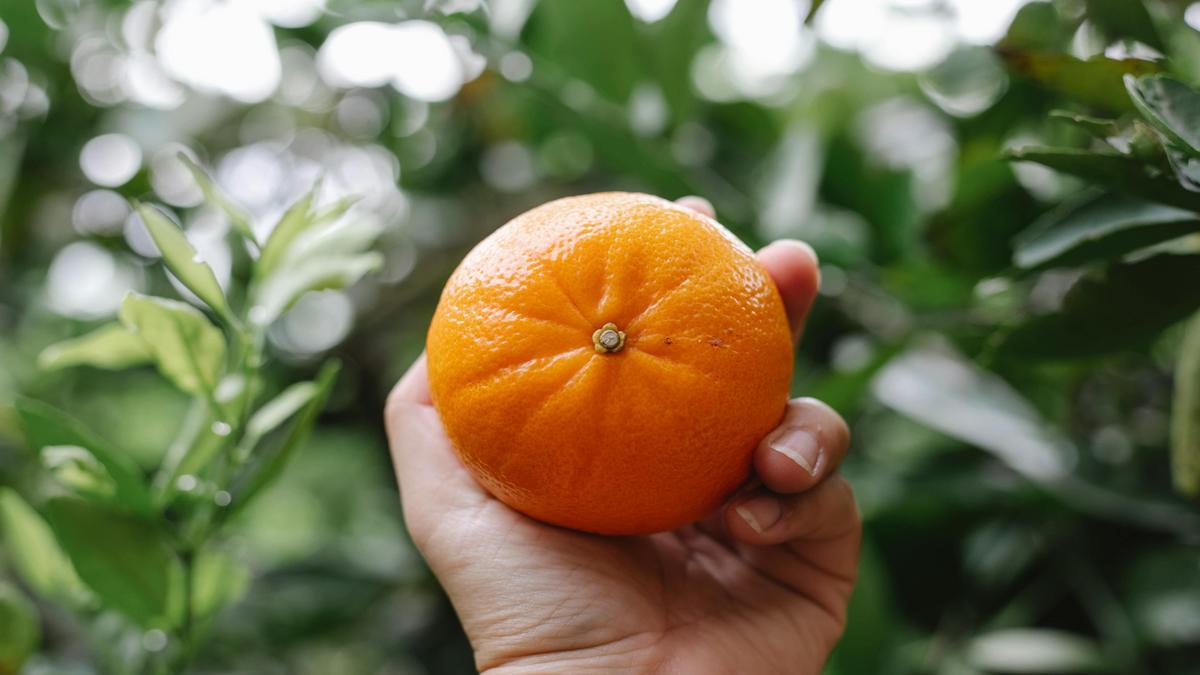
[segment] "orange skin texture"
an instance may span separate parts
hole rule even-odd
[[[444,289],[426,340],[432,401],[460,458],[480,483],[506,505],[547,523],[613,536],[673,530],[713,511],[748,477],[753,449],[781,420],[788,399],[794,354],[784,304],[771,278],[746,246],[711,218],[653,196],[625,193],[603,193],[556,200],[520,215],[479,244],[462,262]],[[610,321],[627,334],[621,351],[597,353],[592,333]]]

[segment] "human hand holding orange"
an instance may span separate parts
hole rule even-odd
[[[638,537],[603,538],[548,526],[513,511],[481,488],[455,455],[431,400],[424,356],[398,384],[388,402],[387,422],[409,533],[450,596],[474,648],[479,670],[560,672],[598,669],[697,672],[818,672],[844,626],[846,604],[856,573],[860,528],[851,488],[835,471],[848,446],[848,430],[838,414],[811,398],[791,401],[781,424],[765,437],[753,453],[754,476],[745,488],[708,517],[674,531]],[[778,241],[757,254],[782,296],[794,339],[798,335],[818,287],[817,259],[805,245]],[[691,197],[680,202],[709,216],[712,207]]]

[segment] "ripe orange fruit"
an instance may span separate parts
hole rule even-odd
[[[714,510],[747,476],[754,447],[782,419],[789,391],[794,356],[783,301],[769,276],[746,246],[713,220],[659,198],[639,194],[605,193],[556,200],[519,216],[488,237],[464,259],[445,287],[427,338],[428,364],[433,402],[460,457],[481,484],[510,507],[549,523],[602,534],[635,534],[674,529]]]

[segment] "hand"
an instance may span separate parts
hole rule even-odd
[[[480,672],[665,672],[818,673],[843,630],[847,603],[856,576],[861,525],[850,486],[835,470],[849,446],[847,425],[831,408],[811,398],[791,400],[782,423],[754,450],[754,478],[724,506],[703,520],[671,532],[639,537],[604,538],[542,524],[510,509],[484,491],[458,461],[431,402],[423,355],[397,385],[388,400],[386,419],[408,532],[452,600],[473,647]],[[798,242],[781,240],[757,253],[780,289],[796,339],[820,284],[816,258],[809,247]],[[713,207],[700,198],[686,198],[680,203],[711,216]]]

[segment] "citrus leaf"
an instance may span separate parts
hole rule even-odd
[[[1125,84],[1131,99],[1139,111],[1151,125],[1167,136],[1172,142],[1193,156],[1200,157],[1200,93],[1181,82],[1164,76],[1135,78],[1126,75]]]
[[[1019,473],[1035,481],[1052,481],[1067,475],[1072,448],[1070,442],[1042,419],[1035,408],[1006,382],[963,358],[949,349],[938,345],[924,345],[910,349],[887,364],[872,381],[872,391],[877,399],[885,405],[929,427],[988,451]]]
[[[1123,79],[1125,75],[1145,75],[1159,72],[1162,68],[1153,62],[1136,59],[1126,59],[1118,60],[1098,55],[1085,61],[1066,54],[1043,52],[1030,52],[1000,48],[999,53],[1011,68],[1051,90],[1083,104],[1117,112],[1133,111],[1133,105],[1125,89]]]
[[[1184,319],[1200,308],[1200,287],[1195,283],[1200,276],[1200,255],[1161,254],[1135,262],[1115,264],[1083,277],[1068,291],[1059,312],[1033,318],[998,336],[997,355],[1024,358],[1070,359],[1097,356],[1129,349],[1142,349],[1168,327]]]
[[[46,514],[59,543],[69,556],[78,575],[107,607],[111,607],[146,627],[169,626],[174,593],[181,587],[182,568],[165,535],[151,522],[112,508],[74,498],[53,498],[47,503]]]
[[[290,418],[319,393],[319,388],[315,382],[302,382],[293,384],[260,408],[252,415],[247,424],[244,438],[247,447],[251,447],[259,440]]]
[[[240,235],[256,247],[259,245],[256,237],[253,231],[252,220],[248,212],[229,198],[215,183],[203,168],[184,153],[178,153],[178,158],[188,169],[208,202],[222,211]]]
[[[64,413],[46,404],[23,398],[16,401],[15,408],[30,445],[39,450],[49,447],[69,446],[82,449],[91,455],[104,469],[115,485],[114,499],[125,507],[140,513],[148,513],[150,509],[150,500],[142,474],[137,466],[129,456],[117,451],[80,423]]]
[[[974,637],[967,646],[965,656],[969,664],[983,672],[996,673],[1061,673],[1112,672],[1111,664],[1098,643],[1081,636],[1050,629],[1010,628],[997,630]]]
[[[1098,196],[1089,195],[1082,199],[1066,203],[1042,217],[1016,239],[1014,262],[1018,267],[1027,268],[1068,265],[1117,258],[1132,251],[1194,232],[1200,232],[1200,218],[1193,212],[1117,195],[1106,194]]]
[[[18,673],[26,659],[36,650],[41,638],[40,624],[36,607],[10,584],[0,581],[0,673]]]
[[[1134,157],[1118,154],[1074,149],[1030,147],[1010,151],[1006,154],[1010,160],[1034,162],[1061,172],[1069,174],[1124,194],[1200,213],[1200,195],[1184,189],[1172,176]]]
[[[250,576],[247,566],[228,555],[210,548],[206,548],[198,553],[194,562],[192,596],[192,609],[197,620],[207,618],[226,605],[236,601],[246,590]]]
[[[339,361],[331,360],[324,364],[313,383],[316,390],[296,416],[287,432],[278,443],[259,455],[258,460],[236,479],[235,484],[231,490],[232,500],[228,508],[222,513],[222,517],[227,519],[246,506],[264,488],[278,477],[300,445],[306,440],[333,387],[340,365]]]
[[[66,555],[62,550],[45,520],[23,499],[14,491],[8,488],[0,488],[0,532],[6,545],[7,556],[28,586],[42,596],[76,604],[86,598],[87,592]]]
[[[1129,38],[1136,40],[1156,49],[1163,49],[1163,42],[1147,9],[1141,0],[1085,0],[1088,20],[1096,24],[1110,40]]]
[[[1118,120],[1090,116],[1066,110],[1053,110],[1048,114],[1052,118],[1064,120],[1085,131],[1097,139],[1104,140],[1120,134],[1120,128]]]
[[[203,472],[218,455],[228,442],[232,429],[226,433],[219,420],[215,417],[210,405],[203,401],[196,400],[186,416],[178,436],[169,449],[155,480],[155,495],[160,504],[166,503],[175,492],[178,479],[184,475],[197,475]]]
[[[258,289],[255,302],[250,312],[250,319],[258,325],[268,325],[289,309],[301,296],[310,291],[344,288],[354,283],[367,274],[379,268],[383,261],[381,254],[370,252],[356,255],[311,259],[300,265],[284,268],[270,278]]]
[[[1173,479],[1177,490],[1181,493],[1196,498],[1200,498],[1200,313],[1189,322],[1185,331],[1175,372],[1175,387],[1172,408],[1171,446]]]
[[[310,212],[319,186],[314,186],[309,192],[288,208],[271,232],[255,265],[256,279],[266,279],[273,273],[297,236],[314,224],[315,220]]]
[[[297,237],[284,258],[284,266],[291,267],[311,258],[354,254],[370,248],[383,232],[383,226],[377,221],[370,219],[348,219],[341,221],[333,221],[323,225],[315,226]]]
[[[178,226],[157,209],[148,205],[137,203],[135,207],[160,252],[167,267],[179,280],[182,284],[222,317],[229,318],[231,315],[225,296],[212,270],[199,256]]]
[[[223,335],[203,314],[188,304],[130,292],[123,301],[119,314],[121,322],[144,341],[161,373],[182,390],[191,394],[211,396],[224,366],[226,354],[226,345]]]
[[[39,367],[45,370],[55,370],[74,366],[85,365],[106,369],[115,370],[148,363],[152,360],[150,353],[141,339],[118,323],[111,323],[84,335],[50,345],[39,354],[38,361]]]

